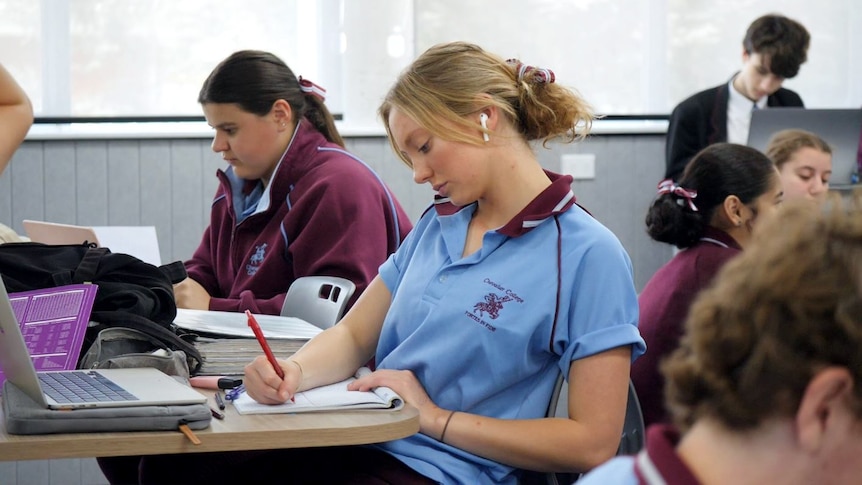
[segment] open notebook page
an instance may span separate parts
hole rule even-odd
[[[404,403],[402,398],[389,388],[383,387],[376,388],[373,392],[363,391],[347,391],[347,385],[358,377],[371,372],[367,367],[362,367],[357,372],[355,376],[340,382],[300,392],[295,397],[295,402],[289,402],[278,405],[270,405],[258,403],[245,393],[232,402],[240,414],[276,414],[357,409],[381,409],[396,410],[402,408]]]

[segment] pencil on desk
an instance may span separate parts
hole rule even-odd
[[[202,444],[200,440],[191,429],[184,421],[181,421],[178,427],[179,431],[181,431],[194,445],[198,445]]]

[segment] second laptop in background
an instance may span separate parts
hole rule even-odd
[[[32,242],[56,245],[61,244],[80,244],[86,241],[108,248],[111,252],[128,254],[158,267],[162,264],[155,226],[82,226],[24,219],[23,224],[25,232]]]

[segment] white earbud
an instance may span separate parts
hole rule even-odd
[[[480,125],[481,125],[483,129],[487,130],[487,125],[488,115],[485,113],[481,113],[479,117],[480,121]],[[487,132],[483,133],[483,138],[486,143],[490,140],[489,135]]]

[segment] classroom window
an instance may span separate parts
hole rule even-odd
[[[505,57],[516,57],[527,63],[553,69],[559,82],[577,88],[600,114],[666,114],[681,100],[698,91],[726,82],[741,67],[742,41],[748,24],[760,15],[777,12],[799,20],[813,36],[807,62],[803,65],[798,76],[784,85],[799,92],[809,107],[862,107],[862,18],[862,3],[851,0],[826,0],[813,4],[808,0],[570,0],[497,0],[492,3],[481,0],[416,0],[416,47],[419,52],[439,42],[462,40],[474,42]]]
[[[0,0],[0,58],[30,94],[38,116],[201,115],[196,100],[202,82],[217,63],[235,50],[250,48],[273,51],[301,74],[304,68],[316,68],[316,43],[311,43],[311,53],[299,42],[307,25],[315,26],[313,9],[304,8],[299,0],[244,0],[240,2],[221,0],[146,1],[134,0]]]
[[[808,107],[854,107],[862,105],[862,37],[862,3],[846,0],[824,0],[815,6],[805,0],[448,0],[93,0],[0,0],[0,59],[32,97],[38,116],[140,116],[201,115],[195,97],[204,78],[220,60],[239,48],[270,50],[284,59],[296,72],[328,88],[327,104],[352,127],[380,129],[375,111],[383,95],[401,70],[418,54],[436,43],[454,40],[473,41],[496,53],[555,70],[559,81],[579,90],[600,114],[668,114],[675,104],[694,92],[725,82],[741,65],[741,40],[750,21],[764,13],[779,12],[801,21],[813,35],[809,58],[797,77],[784,84],[800,93]]]

